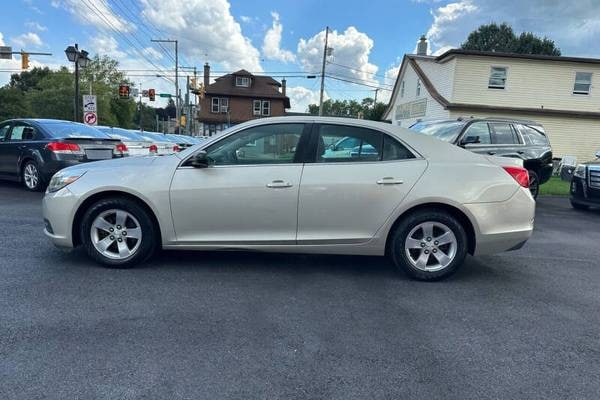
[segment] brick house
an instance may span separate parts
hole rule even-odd
[[[204,78],[205,96],[200,101],[200,108],[198,114],[198,120],[201,134],[208,136],[214,135],[230,126],[257,118],[285,115],[285,110],[290,108],[290,101],[286,94],[286,82],[284,78],[281,83],[270,77],[254,75],[243,69],[217,78],[214,83],[210,84],[210,65],[204,64]]]

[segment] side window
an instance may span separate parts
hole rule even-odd
[[[539,145],[543,146],[548,145],[548,140],[546,136],[541,132],[531,127],[524,125],[519,125],[519,128],[523,136],[529,144],[534,145]]]
[[[414,154],[411,152],[403,145],[396,140],[392,138],[387,135],[384,135],[383,144],[383,161],[399,160],[406,159],[410,159],[415,158]]]
[[[364,128],[341,125],[321,125],[319,129],[317,147],[317,153],[316,162],[322,163],[329,162],[344,162],[379,161],[382,157],[382,149],[383,133]]]
[[[479,137],[479,141],[475,143],[477,143],[486,145],[491,143],[491,138],[490,133],[489,126],[487,122],[475,122],[468,127],[464,135],[462,140],[464,141],[468,138]]]
[[[254,127],[238,132],[219,141],[207,149],[207,154],[213,165],[273,164],[293,163],[295,158],[297,148],[304,129],[304,124],[274,124]]]
[[[36,136],[36,132],[34,128],[28,125],[24,125],[15,125],[12,130],[10,137],[10,141],[21,141],[34,140]]]
[[[515,131],[509,123],[490,123],[491,128],[493,133],[493,144],[521,144]]]
[[[2,126],[0,126],[0,142],[4,141],[8,139],[7,136],[10,129],[10,125],[9,123]]]

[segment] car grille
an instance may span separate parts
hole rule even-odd
[[[589,187],[597,189],[600,189],[600,169],[596,168],[593,168],[589,167]]]

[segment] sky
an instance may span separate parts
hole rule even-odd
[[[74,42],[92,54],[107,55],[116,59],[132,81],[162,93],[174,93],[173,44],[158,45],[149,41],[153,38],[169,38],[179,40],[180,65],[201,67],[207,61],[216,76],[243,68],[253,73],[268,74],[280,80],[285,76],[293,111],[305,111],[309,103],[318,103],[320,79],[308,79],[307,75],[320,73],[326,25],[330,27],[329,44],[334,50],[327,66],[327,73],[337,78],[326,78],[325,97],[335,99],[360,99],[374,96],[376,87],[379,100],[388,100],[403,54],[414,52],[417,40],[423,33],[428,37],[430,53],[437,54],[460,45],[472,30],[485,23],[508,22],[516,32],[527,31],[553,39],[564,55],[600,58],[600,0],[451,0],[328,0],[184,0],[13,0],[3,5],[0,27],[0,45],[10,45],[15,50],[50,52],[54,56],[31,56],[31,65],[55,68],[69,65],[63,50]],[[0,86],[8,81],[11,70],[20,69],[19,55],[10,60],[0,60]]]

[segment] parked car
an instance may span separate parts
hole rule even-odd
[[[231,127],[216,139],[169,156],[149,158],[139,157],[68,168],[53,177],[43,202],[46,235],[57,245],[63,247],[83,246],[91,258],[110,267],[128,267],[148,259],[157,248],[188,250],[238,249],[283,252],[367,255],[389,255],[395,264],[413,278],[427,280],[442,279],[457,270],[468,253],[478,255],[520,248],[532,234],[535,203],[528,190],[528,173],[517,160],[482,156],[397,126],[371,121],[310,116],[258,119]],[[378,156],[344,156],[333,160],[326,157],[326,138],[359,137],[378,151]]]
[[[156,147],[156,155],[166,155],[181,151],[179,145],[161,133],[144,131],[143,132],[137,131],[131,131],[137,133],[141,136],[152,142]]]
[[[170,140],[178,145],[181,150],[182,150],[195,144],[193,140],[189,139],[188,140],[189,136],[182,135],[176,134],[165,134],[166,137]]]
[[[157,153],[157,146],[148,139],[141,136],[137,133],[123,128],[103,126],[97,126],[96,128],[113,138],[121,140],[127,147],[130,156],[145,156],[155,154]]]
[[[114,158],[121,158],[128,155],[128,149],[120,140],[114,139],[94,128],[78,123],[67,121],[47,119],[14,119],[0,123],[0,178],[22,182],[27,190],[39,191],[44,189],[52,176],[62,168],[86,162]]]
[[[532,121],[488,118],[458,118],[460,119],[417,122],[409,128],[413,130],[445,141],[463,147],[468,150],[481,154],[515,158],[522,160],[524,167],[528,170],[530,183],[530,191],[535,199],[538,195],[540,185],[548,181],[552,174],[552,151],[549,141],[541,124]]]
[[[573,208],[584,210],[593,207],[600,207],[600,151],[596,153],[596,160],[577,165],[572,177],[570,189],[570,201]]]

